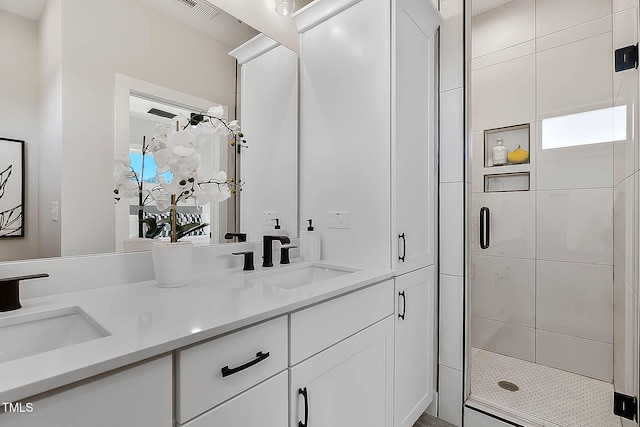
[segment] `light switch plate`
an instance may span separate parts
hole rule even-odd
[[[59,205],[57,201],[53,201],[51,205],[51,212],[50,210],[51,219],[52,221],[57,222],[59,219]]]
[[[349,211],[328,211],[328,229],[350,229],[350,218]]]

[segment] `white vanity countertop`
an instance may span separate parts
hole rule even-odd
[[[0,363],[0,402],[16,401],[183,347],[353,291],[393,277],[393,271],[384,268],[323,262],[295,262],[285,267],[275,267],[268,272],[282,271],[312,265],[359,270],[352,273],[293,289],[276,288],[249,280],[265,272],[244,273],[237,269],[214,271],[195,275],[186,287],[168,289],[158,288],[154,281],[150,281],[30,299],[22,300],[23,309],[0,314],[0,320],[21,315],[77,306],[111,334],[109,336],[59,349]],[[0,352],[6,343],[0,343]]]

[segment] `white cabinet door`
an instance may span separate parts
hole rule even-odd
[[[23,403],[32,402],[33,411],[29,413],[0,413],[0,425],[4,427],[33,427],[37,426],[58,427],[121,427],[140,426],[173,427],[173,419],[172,356],[168,355],[133,367],[117,371],[80,384],[29,399],[25,399]]]
[[[395,72],[394,83],[396,108],[392,110],[392,120],[394,124],[395,170],[396,230],[398,245],[395,259],[400,273],[414,270],[434,263],[435,238],[434,231],[436,166],[435,133],[434,35],[441,18],[429,0],[397,0],[396,5],[395,42],[394,46],[395,60]]]
[[[297,365],[290,369],[290,427],[351,427],[356,426],[379,427],[391,427],[393,423],[392,417],[393,351],[393,317],[390,316]]]
[[[322,233],[322,259],[338,259],[356,263],[385,266],[390,265],[391,242],[391,209],[390,116],[391,112],[390,63],[390,0],[324,0],[312,2],[294,17],[299,31],[303,31],[300,40],[300,193],[302,219],[312,218],[318,232]],[[348,229],[333,229],[327,211],[349,211],[350,221]]]
[[[282,427],[287,425],[288,413],[287,397],[288,393],[288,372],[284,371],[251,389],[209,411],[184,425],[184,427],[242,427],[249,426],[272,427]]]
[[[434,267],[430,266],[401,276],[396,277],[397,313],[395,317],[395,372],[394,427],[411,427],[432,401],[434,388],[433,379],[433,369],[434,357],[433,353],[435,304],[434,289]]]

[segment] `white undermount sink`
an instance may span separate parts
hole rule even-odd
[[[269,286],[284,289],[293,289],[342,276],[358,270],[352,269],[311,265],[301,268],[284,269],[281,271],[273,271],[248,280],[255,284]]]
[[[99,325],[78,307],[69,307],[49,311],[9,317],[4,319],[0,319],[0,363],[65,347],[84,342],[102,338],[110,334]]]

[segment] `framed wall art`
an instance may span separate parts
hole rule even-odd
[[[25,175],[25,161],[24,157],[25,145],[24,141],[5,138],[0,137],[0,238],[24,237],[24,205],[25,197],[24,193]]]

